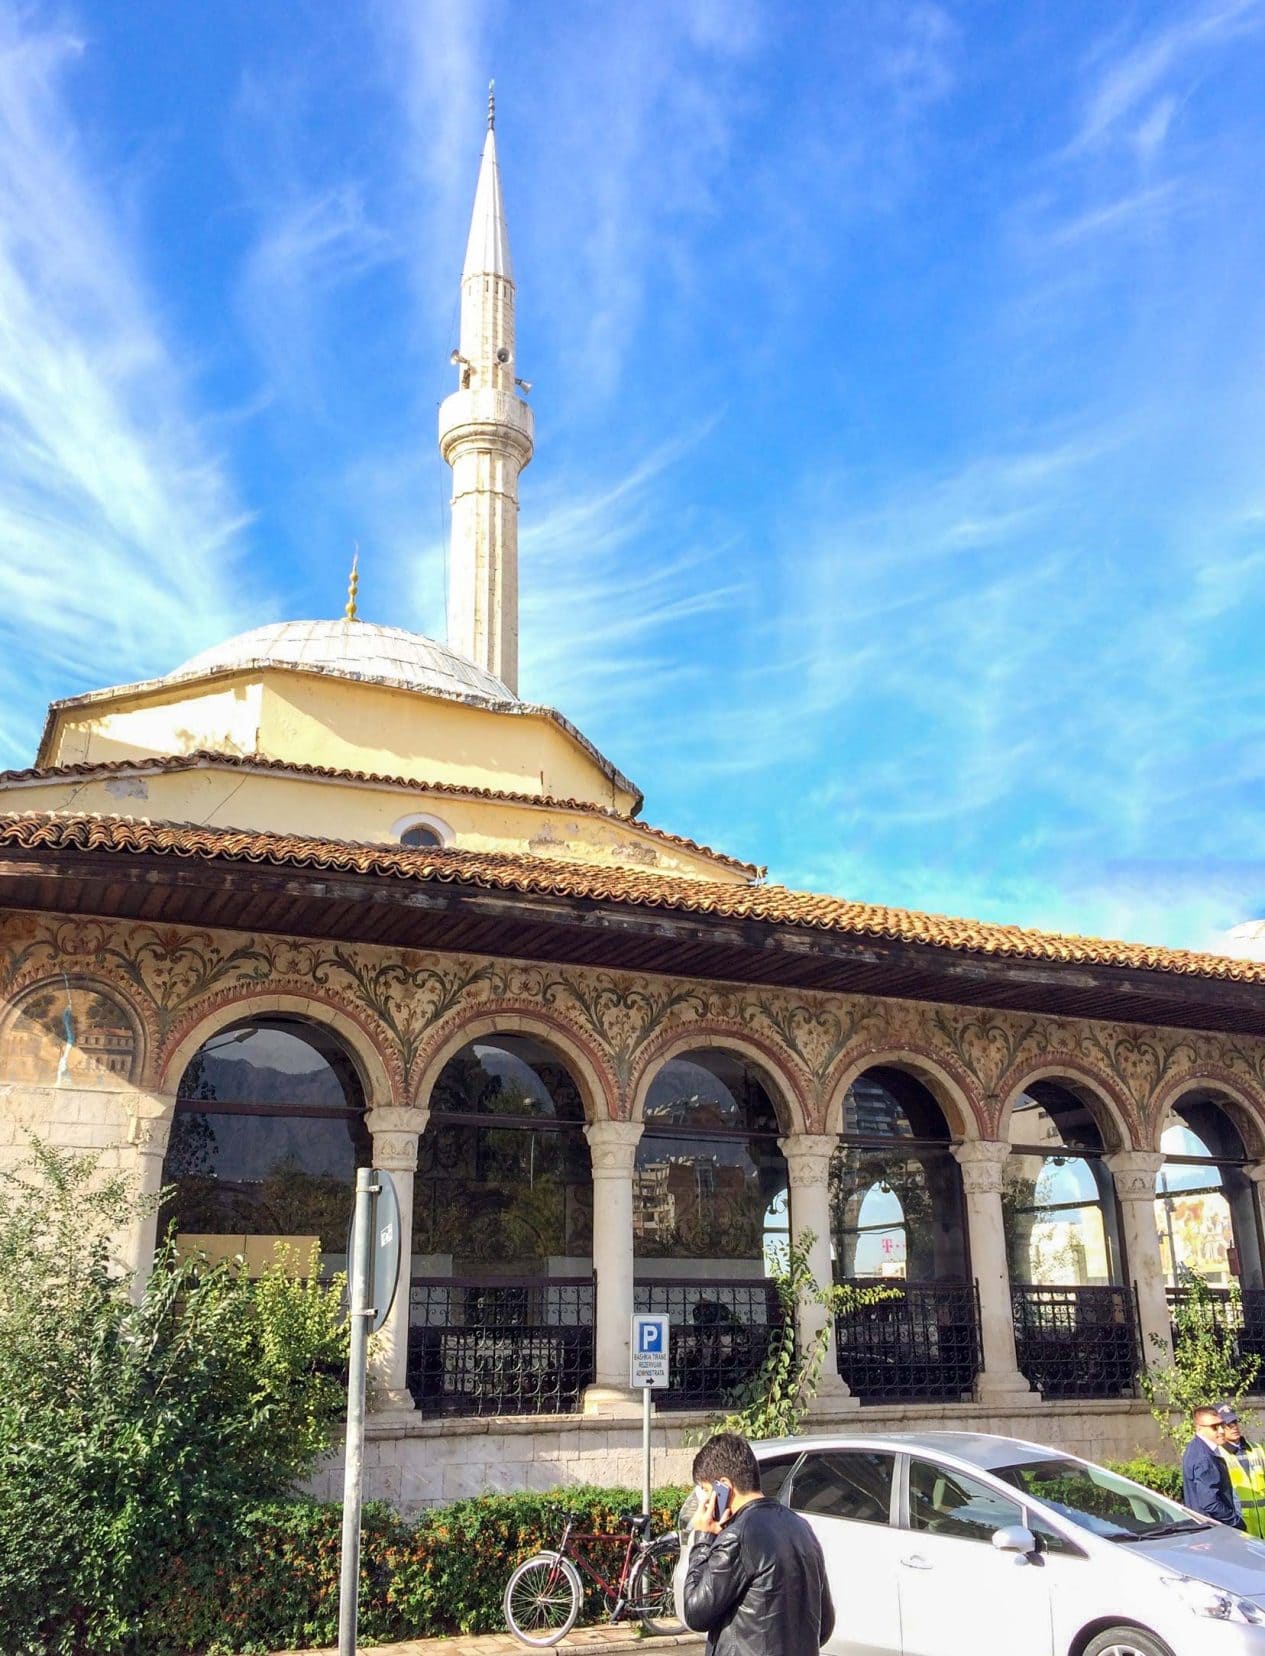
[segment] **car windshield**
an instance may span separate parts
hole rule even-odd
[[[997,1469],[994,1475],[1077,1526],[1099,1536],[1116,1541],[1131,1541],[1208,1527],[1174,1503],[1100,1467],[1083,1464],[1071,1459],[1052,1458]]]

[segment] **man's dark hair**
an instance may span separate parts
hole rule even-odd
[[[1192,1422],[1197,1427],[1207,1419],[1216,1424],[1223,1424],[1217,1406],[1205,1404],[1195,1408],[1192,1413]]]
[[[738,1494],[751,1494],[759,1491],[760,1487],[758,1464],[749,1443],[737,1433],[723,1432],[713,1436],[699,1451],[693,1462],[692,1476],[695,1483],[714,1483],[721,1479],[727,1480]]]

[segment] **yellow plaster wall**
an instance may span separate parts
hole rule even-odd
[[[51,740],[40,762],[55,765],[188,753],[202,749],[238,755],[257,750],[263,690],[258,676],[243,675],[178,692],[156,688],[134,696],[63,709],[56,717]]]
[[[434,816],[450,829],[459,849],[526,852],[560,859],[726,881],[742,881],[743,875],[698,853],[656,838],[634,822],[538,807],[249,771],[195,769],[173,773],[42,782],[0,792],[0,808],[24,811],[65,811],[142,816],[160,820],[308,835],[347,841],[392,844],[401,819],[414,815]]]
[[[501,713],[384,687],[310,675],[268,673],[266,677],[259,751],[271,757],[419,779],[578,799],[624,810],[635,802],[615,786],[589,754],[549,720],[539,715]]]

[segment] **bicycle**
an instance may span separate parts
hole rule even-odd
[[[636,1615],[648,1634],[668,1634],[684,1631],[675,1611],[673,1576],[681,1545],[676,1532],[651,1537],[651,1516],[632,1512],[621,1514],[621,1523],[629,1528],[621,1568],[613,1580],[608,1579],[587,1554],[586,1545],[619,1541],[619,1535],[576,1532],[577,1514],[567,1514],[561,1540],[555,1551],[541,1552],[519,1564],[508,1579],[503,1602],[507,1626],[522,1643],[538,1648],[554,1645],[571,1631],[582,1608],[585,1590],[579,1573],[582,1569],[603,1593],[613,1624]]]

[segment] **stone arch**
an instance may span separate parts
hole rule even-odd
[[[112,981],[89,974],[56,972],[44,975],[22,985],[0,1017],[0,1046],[11,1053],[18,1022],[23,1016],[23,1009],[34,996],[50,994],[60,1003],[75,995],[99,997],[108,1002],[120,1013],[130,1032],[131,1048],[126,1053],[127,1071],[118,1073],[117,1087],[121,1090],[141,1085],[146,1074],[149,1049],[145,1022],[140,1010]],[[53,1084],[57,1074],[57,1058],[53,1056],[47,1082],[39,1082],[30,1077],[32,1084]],[[104,1079],[99,1072],[80,1083],[90,1088]],[[49,1035],[50,1049],[57,1044]]]
[[[982,1101],[966,1073],[941,1053],[903,1045],[899,1046],[877,1046],[847,1053],[836,1065],[821,1093],[826,1101],[823,1129],[827,1134],[838,1136],[842,1133],[844,1101],[851,1085],[863,1072],[882,1066],[903,1070],[926,1087],[942,1110],[953,1139],[974,1140],[986,1137],[988,1132],[987,1118]]]
[[[994,1137],[1005,1140],[1016,1099],[1033,1083],[1044,1080],[1062,1083],[1086,1105],[1102,1135],[1106,1152],[1145,1148],[1137,1141],[1138,1131],[1133,1122],[1133,1104],[1125,1089],[1110,1076],[1079,1060],[1063,1057],[1031,1061],[1007,1073],[998,1088],[997,1095],[1001,1101]]]
[[[458,1013],[443,1023],[416,1064],[409,1102],[428,1110],[431,1093],[445,1066],[463,1047],[483,1036],[528,1035],[554,1050],[568,1067],[579,1091],[588,1123],[618,1118],[618,1086],[604,1055],[576,1034],[571,1027],[531,1002],[518,1006],[508,1004],[491,1011],[485,1006]]]
[[[659,1071],[671,1060],[701,1049],[714,1049],[732,1052],[746,1058],[762,1073],[782,1131],[786,1133],[808,1132],[806,1107],[802,1089],[796,1080],[784,1055],[777,1048],[746,1031],[736,1032],[724,1024],[701,1023],[660,1037],[642,1050],[639,1066],[630,1090],[630,1120],[641,1123],[649,1089]]]
[[[1204,1091],[1215,1094],[1241,1135],[1248,1155],[1255,1158],[1265,1157],[1265,1097],[1244,1086],[1242,1078],[1217,1066],[1205,1065],[1185,1073],[1159,1090],[1152,1100],[1150,1127],[1145,1148],[1158,1152],[1164,1124],[1171,1109],[1188,1093]]]
[[[191,1019],[177,1031],[160,1068],[159,1083],[164,1090],[175,1093],[191,1059],[212,1036],[228,1026],[254,1018],[283,1015],[327,1029],[341,1038],[358,1071],[364,1092],[366,1111],[403,1102],[398,1096],[385,1054],[367,1025],[343,1009],[318,996],[271,992],[237,994]]]

